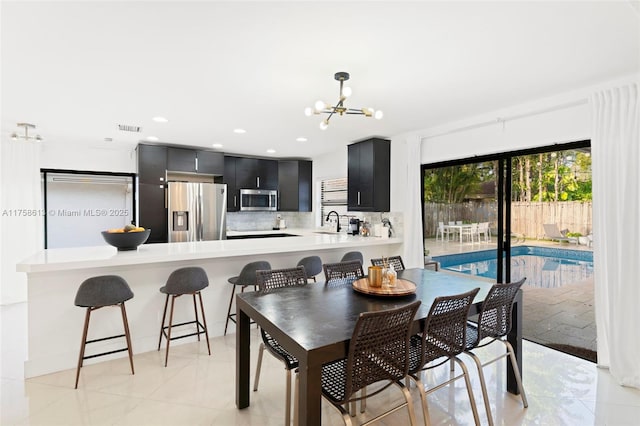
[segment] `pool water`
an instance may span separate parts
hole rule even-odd
[[[524,277],[528,278],[524,284],[531,287],[554,288],[585,280],[593,276],[593,253],[589,251],[571,250],[567,249],[529,246],[519,246],[511,248],[511,281],[516,281]],[[497,261],[495,257],[495,250],[480,251],[442,256],[436,256],[432,259],[441,262],[441,268],[462,273],[496,279],[497,275]]]

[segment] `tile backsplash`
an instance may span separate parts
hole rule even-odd
[[[314,212],[229,212],[227,215],[227,229],[234,231],[247,231],[270,230],[276,225],[276,220],[278,214],[285,220],[287,228],[314,228]]]

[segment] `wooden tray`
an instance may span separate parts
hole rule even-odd
[[[373,287],[369,286],[368,278],[357,279],[352,284],[353,289],[359,292],[366,294],[380,296],[403,296],[413,294],[416,292],[416,285],[410,281],[397,278],[397,283],[395,287],[381,286],[383,287]]]

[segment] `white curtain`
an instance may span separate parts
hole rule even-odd
[[[0,304],[8,304],[26,301],[27,296],[26,279],[26,274],[16,272],[16,264],[43,248],[44,244],[43,239],[44,219],[43,215],[40,176],[40,158],[41,142],[19,140],[15,141],[8,139],[2,140],[0,161],[1,207],[0,225],[1,245]]]
[[[406,142],[406,168],[405,181],[401,188],[406,191],[406,209],[404,213],[405,230],[404,237],[404,248],[403,259],[406,267],[424,267],[424,242],[422,230],[422,223],[421,216],[422,212],[421,199],[421,139],[415,136],[407,138]]]
[[[638,95],[639,83],[633,83],[626,86],[609,89],[596,93],[590,97],[592,112],[592,155],[595,295],[597,336],[598,364],[604,367],[609,367],[611,375],[622,385],[640,388],[640,335],[637,328],[640,323],[640,111]]]

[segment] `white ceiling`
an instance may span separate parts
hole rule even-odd
[[[161,142],[208,147],[217,142],[224,145],[221,151],[265,156],[268,148],[276,149],[276,157],[312,157],[371,136],[388,137],[579,88],[640,71],[640,26],[637,0],[616,1],[528,2],[397,2],[393,1],[357,2],[166,2],[1,2],[1,122],[3,139],[16,129],[16,122],[32,122],[47,143],[128,147],[149,136],[157,136]],[[320,116],[305,117],[302,110],[319,99],[335,104],[339,87],[333,76],[336,71],[349,71],[354,95],[345,102],[348,107],[372,107],[385,111],[383,121],[357,116],[333,117],[327,131],[319,130]],[[117,131],[117,124],[142,126],[141,135]],[[170,119],[165,125],[152,122],[154,115]],[[246,128],[247,134],[233,134],[233,128]],[[295,142],[302,135],[308,142]]]

